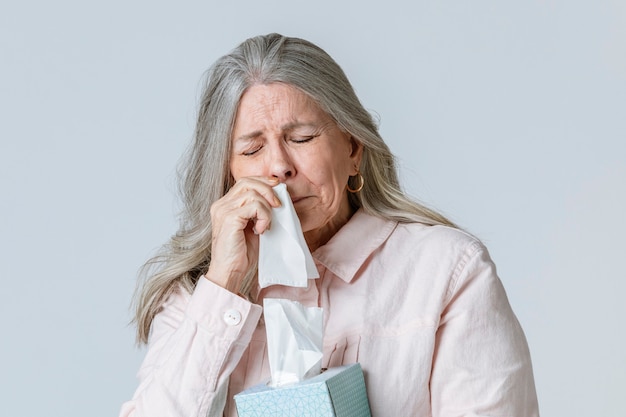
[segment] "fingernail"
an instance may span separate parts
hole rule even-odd
[[[276,177],[269,177],[269,181],[273,183],[278,183],[279,181],[280,180]]]
[[[282,204],[279,198],[275,196],[274,197],[274,203],[278,206],[282,206]]]

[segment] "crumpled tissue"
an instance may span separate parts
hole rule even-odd
[[[260,235],[258,269],[258,279],[261,289],[276,284],[297,287],[307,287],[309,278],[319,278],[319,274],[304,238],[300,223],[285,184],[281,183],[272,188],[282,203],[281,207],[272,209],[271,228]]]
[[[306,307],[299,303],[291,300],[266,298],[264,302],[264,318],[267,336],[267,346],[271,377],[271,386],[276,387],[292,384],[321,373],[321,363],[323,355],[323,312],[321,308],[315,307]]]

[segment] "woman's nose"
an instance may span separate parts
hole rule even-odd
[[[281,145],[273,146],[272,152],[270,152],[270,159],[269,164],[270,170],[269,175],[276,177],[282,182],[296,175],[296,171],[292,160],[285,148]]]

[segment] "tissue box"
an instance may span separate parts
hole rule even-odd
[[[367,397],[362,369],[358,363],[329,369],[318,375],[295,384],[276,388],[264,384],[256,385],[234,396],[239,417],[266,417],[273,416],[296,417],[366,417],[371,416]]]

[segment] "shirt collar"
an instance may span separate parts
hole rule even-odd
[[[325,245],[318,248],[312,254],[314,258],[337,276],[346,282],[351,282],[358,271],[370,255],[386,241],[397,226],[397,222],[380,218],[366,213],[360,208],[351,218]]]

